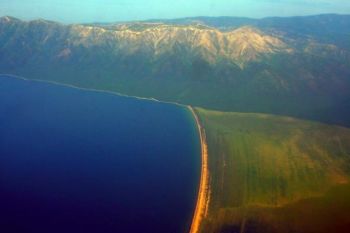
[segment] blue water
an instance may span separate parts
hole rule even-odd
[[[189,112],[184,108],[174,105],[117,96],[111,94],[87,91],[42,82],[28,81],[0,76],[0,233],[7,233],[137,233],[181,233],[188,230],[195,205],[200,172],[200,146],[195,124]]]

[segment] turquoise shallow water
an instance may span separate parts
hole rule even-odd
[[[40,82],[30,81],[0,76],[0,232],[46,233],[111,232],[180,233],[188,230],[195,206],[200,170],[200,144],[196,127],[190,112],[185,108],[174,105],[113,95],[99,92],[82,90]]]

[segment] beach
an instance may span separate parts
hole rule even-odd
[[[202,221],[206,216],[208,211],[209,199],[209,183],[208,160],[208,152],[205,133],[204,129],[201,125],[199,118],[194,109],[190,105],[188,108],[192,113],[195,119],[199,133],[201,144],[201,171],[200,182],[197,200],[196,206],[192,222],[191,224],[190,233],[198,233],[200,229],[200,225]]]

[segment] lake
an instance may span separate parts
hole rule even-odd
[[[200,171],[200,143],[195,122],[190,112],[184,107],[147,100],[125,97],[101,92],[84,90],[42,82],[0,76],[0,233],[110,233],[141,233],[183,233],[189,229],[196,202]]]

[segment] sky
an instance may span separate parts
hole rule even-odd
[[[134,20],[176,18],[198,16],[234,16],[258,18],[273,16],[284,16],[307,15],[329,13],[350,14],[350,0],[0,0],[0,16],[12,16],[27,20],[41,18],[58,21],[65,23],[132,21]]]

